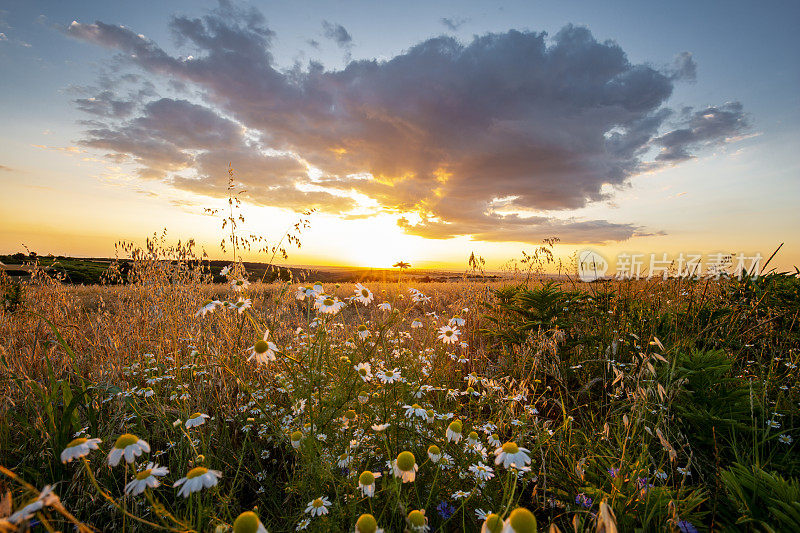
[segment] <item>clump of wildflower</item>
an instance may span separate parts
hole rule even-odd
[[[127,463],[131,463],[144,452],[149,453],[151,448],[147,442],[130,433],[127,433],[120,436],[116,441],[114,447],[108,456],[108,464],[113,467],[119,464],[120,460],[124,457]]]
[[[61,452],[60,456],[62,463],[66,463],[70,462],[74,459],[82,458],[89,454],[91,450],[94,450],[98,449],[98,444],[102,443],[102,439],[81,437],[73,440],[69,443],[65,449]]]
[[[402,478],[402,483],[413,482],[415,479],[418,468],[415,456],[410,451],[402,451],[392,463],[394,474],[395,477]]]

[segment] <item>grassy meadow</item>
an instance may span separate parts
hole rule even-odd
[[[755,279],[679,279],[581,284],[524,275],[499,281],[419,282],[314,283],[314,279],[252,284],[242,263],[232,263],[223,283],[212,283],[207,266],[153,253],[136,255],[120,283],[92,286],[67,285],[40,269],[24,284],[2,277],[0,320],[0,531],[327,531],[385,532],[464,531],[514,532],[551,531],[800,531],[800,386],[797,367],[800,356],[800,280],[796,274],[775,273]]]

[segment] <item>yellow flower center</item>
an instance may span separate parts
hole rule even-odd
[[[415,403],[415,404],[412,405],[412,407],[415,411],[416,410],[422,409],[421,405]]]
[[[361,369],[360,367],[359,371],[358,371],[360,375],[365,376],[367,375],[367,369],[363,367]]]
[[[426,414],[428,418],[432,418],[435,416],[435,412],[432,410],[428,410],[427,409]]]
[[[295,431],[291,433],[291,440],[294,441],[300,441],[303,435],[302,432],[299,431]]]
[[[373,515],[369,514],[362,514],[358,519],[356,523],[356,531],[359,533],[375,533],[377,530],[377,524],[376,520]]]
[[[193,419],[202,418],[202,414],[198,412],[197,412],[193,414],[188,418]]]
[[[364,471],[359,477],[359,482],[361,485],[368,486],[374,484],[375,480],[374,474],[370,471]]]
[[[335,303],[334,302],[332,299],[328,298],[324,300],[323,303],[326,306],[331,306]]]
[[[537,523],[534,515],[527,509],[520,507],[511,512],[509,518],[509,522],[515,533],[535,533],[537,530]]]
[[[423,512],[419,510],[412,510],[408,515],[408,521],[412,526],[416,528],[422,528],[425,524],[425,516]]]
[[[345,415],[347,419],[352,420],[353,420],[356,418],[357,414],[354,410],[348,410]]]
[[[192,479],[203,475],[207,473],[208,471],[209,470],[203,467],[196,467],[192,469],[187,473],[187,479]]]
[[[123,449],[129,446],[138,442],[139,438],[132,434],[127,433],[122,435],[116,440],[115,444],[115,448],[119,449]]]
[[[322,499],[321,498],[317,498],[312,502],[313,507],[318,508],[323,507],[324,504]]]
[[[431,445],[428,449],[428,453],[432,455],[441,455],[441,451],[439,447],[435,445]]]
[[[135,476],[137,480],[143,480],[148,478],[151,474],[152,470],[151,469],[147,469],[145,470],[140,472],[135,475],[137,476]]]
[[[397,458],[397,464],[398,468],[402,471],[407,472],[412,470],[415,464],[415,457],[412,453],[408,451],[404,451],[399,454]]]
[[[260,522],[258,517],[253,511],[248,511],[240,514],[233,523],[233,533],[256,533],[258,530]]]
[[[477,432],[473,431],[469,433],[468,438],[472,440],[478,440],[479,436],[478,436]]]
[[[385,375],[387,378],[392,378],[394,375],[393,371],[387,371],[386,370]]]
[[[369,291],[366,289],[362,289],[361,293],[363,297],[369,297]]]
[[[506,442],[506,443],[502,445],[502,451],[508,454],[515,454],[519,452],[519,448],[517,444],[513,442]]]
[[[485,523],[486,529],[491,533],[501,533],[503,526],[503,521],[501,517],[494,513],[492,513],[487,516]]]
[[[88,439],[86,438],[81,437],[73,440],[67,445],[67,448],[69,448],[80,445],[86,443]]]
[[[449,429],[453,432],[457,433],[461,433],[463,428],[462,423],[460,420],[454,420],[449,424],[448,429]]]
[[[445,335],[448,336],[448,337],[453,335],[453,331],[451,330],[447,330],[446,332],[445,330]]]
[[[473,387],[469,387],[466,389],[466,393],[471,395],[472,394],[475,392]]]
[[[260,354],[265,353],[268,349],[268,343],[263,340],[259,340],[255,343],[254,348],[255,352]]]

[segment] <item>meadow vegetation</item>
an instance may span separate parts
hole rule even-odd
[[[422,531],[800,531],[800,458],[796,446],[799,409],[800,279],[795,271],[742,279],[678,279],[581,284],[528,275],[499,282],[326,284],[294,279],[275,283],[251,283],[240,260],[225,269],[226,284],[214,283],[204,262],[195,260],[191,243],[169,249],[153,242],[131,255],[130,267],[106,286],[69,286],[40,269],[23,286],[2,277],[3,308],[0,312],[0,466],[0,530],[160,531]]]

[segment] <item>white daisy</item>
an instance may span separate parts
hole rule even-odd
[[[376,374],[379,379],[384,383],[394,383],[398,381],[402,381],[402,377],[399,368],[395,368],[391,370],[384,370],[380,371]]]
[[[415,457],[410,451],[403,451],[398,455],[396,459],[392,461],[392,466],[395,477],[402,478],[402,483],[414,482],[418,468]]]
[[[196,412],[187,419],[184,426],[188,429],[199,426],[203,425],[205,422],[205,420],[210,418],[210,416],[202,413]]]
[[[413,320],[410,326],[410,327],[415,329],[417,328],[421,328],[423,327],[423,323],[422,322],[418,320]]]
[[[778,441],[785,444],[790,444],[794,441],[793,440],[791,436],[787,434],[783,434],[778,437]]]
[[[251,299],[240,299],[232,306],[237,310],[240,315],[247,309],[252,307],[252,303]]]
[[[502,447],[498,447],[494,452],[496,456],[495,463],[497,466],[502,464],[504,468],[514,467],[519,469],[530,464],[531,460],[527,453],[529,453],[528,449],[519,447],[515,442],[506,442]]]
[[[355,294],[354,299],[360,302],[365,305],[367,305],[373,301],[374,297],[373,293],[368,289],[361,284],[362,283],[357,283],[355,287]]]
[[[169,474],[169,469],[150,462],[145,469],[136,474],[134,480],[130,481],[125,487],[125,493],[134,496],[144,492],[146,488],[157,488],[160,484],[157,478]]]
[[[428,520],[425,514],[424,510],[412,510],[407,517],[407,522],[411,530],[415,533],[426,533],[431,530],[428,524]]]
[[[453,344],[458,342],[458,336],[461,332],[459,330],[449,325],[446,325],[439,328],[439,334],[438,338],[446,344]]]
[[[391,303],[385,302],[378,305],[378,309],[382,311],[391,311],[392,309]]]
[[[384,424],[376,424],[371,426],[371,429],[377,432],[382,432],[386,430],[391,425],[388,423]]]
[[[421,418],[427,418],[427,411],[420,405],[416,403],[412,405],[405,405],[402,407],[406,410],[405,414],[406,418],[410,418],[416,415]]]
[[[291,444],[294,449],[299,449],[303,435],[303,433],[299,431],[295,431],[291,433],[290,438]]]
[[[377,527],[377,522],[373,515],[368,513],[360,515],[356,523],[355,528],[355,533],[383,533],[383,529]]]
[[[440,448],[436,445],[432,445],[428,447],[427,453],[430,459],[434,464],[439,462],[442,457],[442,453]]]
[[[223,304],[218,300],[212,300],[210,301],[206,301],[202,307],[195,313],[195,317],[200,316],[204,316],[209,313],[214,313],[217,307]]]
[[[322,295],[315,300],[315,307],[320,313],[332,315],[338,313],[345,304],[334,296]]]
[[[363,340],[369,337],[371,334],[367,327],[363,324],[358,326],[357,331],[359,338]]]
[[[266,330],[262,338],[255,343],[250,349],[250,355],[247,360],[255,359],[257,363],[265,364],[276,360],[276,353],[278,350],[277,346],[272,342],[268,340],[269,334],[269,330]]]
[[[451,442],[458,443],[463,437],[462,430],[463,432],[463,426],[461,420],[453,420],[448,426],[446,433],[446,438]]]
[[[320,516],[329,513],[328,509],[331,505],[330,500],[326,497],[320,497],[322,498],[317,498],[308,503],[307,507],[305,510],[306,513],[310,513],[312,517],[316,516]]]
[[[381,476],[381,472],[372,472],[367,470],[361,473],[358,480],[359,487],[361,490],[363,495],[367,497],[373,497],[375,492],[375,480]]]
[[[73,459],[77,459],[88,455],[90,451],[98,449],[98,444],[102,443],[102,440],[97,438],[88,438],[80,437],[71,441],[61,453],[60,457],[63,463],[71,462]]]
[[[303,518],[303,519],[299,521],[297,525],[295,531],[299,531],[307,529],[311,522],[311,518]]]
[[[449,324],[449,325],[454,326],[461,326],[465,325],[465,320],[459,316],[457,315],[450,319]]]
[[[495,474],[493,468],[482,463],[478,463],[470,466],[469,469],[478,480],[483,481],[487,481],[493,478]]]
[[[246,280],[242,278],[236,278],[238,279],[231,280],[230,283],[232,287],[236,292],[240,292],[246,289],[250,286],[250,283]]]
[[[366,362],[362,362],[354,366],[354,368],[358,373],[361,378],[365,383],[372,379],[373,376],[371,371],[371,367],[370,363]]]
[[[144,452],[150,453],[150,445],[145,441],[132,434],[127,433],[120,436],[116,441],[114,447],[108,456],[108,464],[113,467],[117,465],[123,456],[128,463],[133,463],[136,457],[140,456]]]
[[[31,519],[34,515],[45,507],[59,503],[60,501],[59,497],[52,491],[52,485],[46,485],[42,490],[36,500],[33,501],[12,514],[8,517],[8,521],[14,524],[17,524],[25,520]]]
[[[198,492],[205,488],[209,488],[217,485],[218,481],[222,476],[221,472],[216,470],[212,470],[202,467],[195,467],[188,472],[186,477],[182,478],[175,482],[174,487],[181,486],[178,495],[187,498],[191,493]]]

